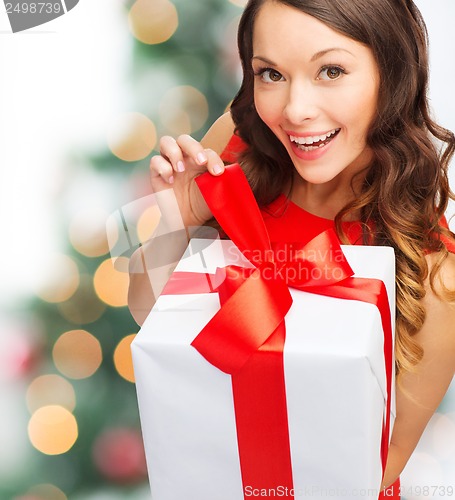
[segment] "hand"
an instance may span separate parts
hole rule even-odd
[[[172,188],[176,198],[181,218],[185,227],[194,226],[199,226],[206,222],[212,215],[195,181],[196,177],[207,170],[213,175],[221,175],[224,171],[224,165],[217,153],[210,149],[206,149],[197,141],[188,135],[182,135],[175,139],[169,136],[162,137],[160,141],[160,154],[152,157],[150,167],[152,188],[155,193],[161,193]],[[159,203],[162,216],[170,220],[179,214],[172,213],[176,210],[175,203],[166,202],[170,197],[162,197]]]

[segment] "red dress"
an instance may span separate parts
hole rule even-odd
[[[281,195],[264,210],[262,212],[270,237],[270,241],[298,241],[307,242],[325,230],[331,228],[335,227],[333,220],[323,218],[309,213],[286,198],[285,195]],[[246,149],[246,145],[238,136],[233,135],[221,156],[221,157],[226,164],[237,162],[237,154]],[[361,223],[354,221],[344,223],[344,230],[351,244],[362,244],[362,238]],[[441,240],[445,245],[449,252],[455,253],[455,241],[446,237],[441,234]],[[448,228],[447,220],[443,217],[440,222],[443,227]]]
[[[322,232],[330,228],[335,228],[334,221],[317,216],[306,211],[291,201],[287,199],[285,195],[281,195],[265,209],[261,211],[272,242],[280,242],[298,241],[304,243],[309,241]],[[226,164],[237,162],[237,154],[247,147],[239,137],[233,135],[221,157]],[[344,231],[352,244],[361,244],[362,238],[361,224],[356,221],[344,223]],[[397,500],[401,499],[399,478],[393,485],[389,487],[385,495],[381,493],[378,500],[392,499]],[[455,241],[441,236],[442,240],[450,252],[455,253]],[[441,224],[447,227],[447,223],[444,217]]]

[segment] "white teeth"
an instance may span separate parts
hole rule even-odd
[[[339,131],[341,129],[335,129],[324,135],[304,137],[290,136],[290,140],[300,145],[305,145],[310,146],[315,143],[322,141],[324,141]]]

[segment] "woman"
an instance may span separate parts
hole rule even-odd
[[[397,271],[397,331],[396,336],[397,412],[383,484],[387,488],[397,480],[452,380],[455,367],[455,310],[450,302],[455,298],[455,245],[443,217],[451,195],[446,172],[455,148],[455,136],[430,119],[427,97],[428,73],[427,32],[420,14],[412,0],[249,0],[239,26],[239,48],[245,77],[229,113],[218,120],[200,144],[189,136],[161,138],[161,153],[151,160],[152,187],[156,193],[172,187],[180,207],[170,207],[160,230],[170,232],[174,227],[178,208],[186,227],[204,224],[212,217],[193,179],[206,168],[212,175],[223,175],[223,160],[241,162],[261,208],[272,239],[307,240],[327,227],[334,226],[344,243],[388,245],[395,248]],[[146,274],[131,274],[130,309],[140,324],[155,300]],[[134,255],[131,266],[144,259],[153,261],[156,250],[150,245]],[[158,275],[153,277],[155,296],[167,278],[167,270],[157,286]],[[386,496],[399,498],[398,485]]]

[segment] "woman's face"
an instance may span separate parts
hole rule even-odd
[[[376,112],[379,83],[379,71],[371,50],[362,44],[335,31],[315,18],[296,9],[274,1],[268,1],[261,8],[254,24],[252,68],[255,74],[254,99],[257,112],[266,125],[270,128],[286,148],[300,176],[306,181],[313,184],[323,184],[340,178],[340,174],[349,179],[371,161],[371,154],[366,145],[366,134]]]

